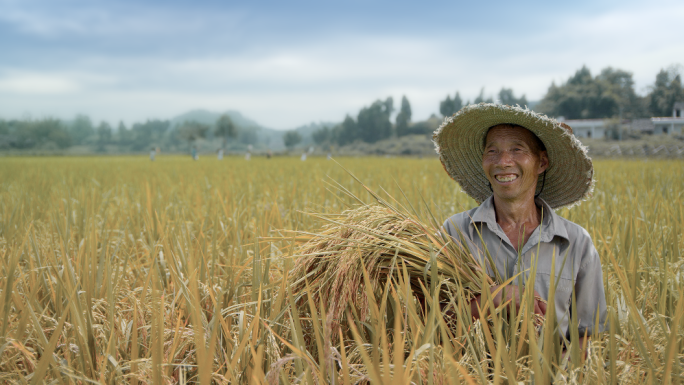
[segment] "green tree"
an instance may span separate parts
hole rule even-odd
[[[463,106],[462,100],[459,92],[457,92],[452,100],[448,94],[446,99],[440,102],[440,113],[444,116],[450,116],[459,111]]]
[[[8,149],[14,146],[15,138],[11,133],[11,129],[12,125],[7,121],[0,119],[0,149]]]
[[[71,125],[69,132],[72,139],[75,144],[83,144],[89,138],[95,134],[92,122],[88,116],[84,115],[77,115]]]
[[[396,132],[397,136],[403,136],[408,134],[410,121],[411,121],[411,113],[412,115],[410,104],[405,95],[402,98],[400,110],[396,118]]]
[[[652,116],[671,116],[674,103],[679,102],[684,102],[684,88],[682,87],[681,76],[674,67],[669,70],[662,69],[656,76],[655,83],[647,97],[649,111]]]
[[[222,144],[222,148],[226,148],[227,138],[236,138],[238,133],[235,125],[229,115],[223,114],[217,121],[215,130],[214,134],[222,138],[223,140]]]
[[[104,150],[105,145],[110,143],[112,138],[112,129],[109,124],[105,122],[101,122],[97,129],[98,145],[98,150],[100,151]]]
[[[355,141],[360,138],[359,128],[355,120],[351,116],[346,115],[344,121],[339,125],[333,128],[331,135],[331,140],[341,146],[351,143]]]
[[[117,129],[116,138],[118,145],[123,146],[123,145],[127,145],[131,143],[133,139],[131,134],[130,132],[122,121],[120,121],[120,122]]]
[[[600,74],[596,76],[595,81],[598,95],[593,114],[605,118],[638,118],[647,116],[644,99],[636,94],[634,88],[634,83],[631,73],[623,70],[608,67],[602,70]]]
[[[370,143],[374,143],[380,140],[385,139],[390,137],[392,133],[392,125],[390,121],[390,116],[393,110],[393,102],[391,97],[385,101],[377,100],[369,107],[362,108],[358,114],[357,121],[360,138],[364,141]]]
[[[321,145],[322,145],[331,141],[332,135],[332,131],[329,127],[324,127],[318,130],[317,130],[312,133],[312,138],[316,144]]]
[[[384,110],[387,115],[388,121],[393,111],[394,113],[393,98],[391,97],[389,97],[385,100],[384,105]]]
[[[431,137],[434,131],[439,127],[443,120],[434,115],[424,121],[416,122],[410,126],[407,135],[427,135]]]
[[[483,87],[480,92],[480,93],[476,99],[474,100],[474,104],[485,103],[493,103],[493,99],[491,97],[487,98],[485,98],[484,93],[484,87]]]
[[[177,133],[178,138],[189,143],[191,146],[197,139],[204,138],[209,129],[208,125],[194,121],[186,121],[179,126]]]
[[[295,130],[286,131],[283,138],[285,146],[290,150],[295,146],[301,142],[302,138],[300,134],[296,131]]]
[[[69,133],[59,120],[51,118],[37,120],[29,120],[17,122],[17,139],[16,146],[20,148],[31,148],[35,147],[42,148],[48,148],[52,147],[65,148],[71,146],[72,139]]]
[[[504,105],[514,106],[518,105],[524,108],[528,103],[524,94],[519,98],[515,97],[512,89],[502,88],[499,93],[499,102]]]
[[[132,127],[131,131],[134,138],[132,148],[134,150],[140,150],[145,149],[156,142],[159,142],[170,126],[170,121],[152,119],[154,120],[148,120],[143,123],[135,123]],[[204,137],[209,126],[199,124],[204,127],[201,137]],[[200,123],[195,122],[191,122],[191,125]]]
[[[10,126],[8,122],[2,119],[0,119],[0,135],[8,135],[10,131]]]
[[[453,100],[452,98],[452,106],[454,113],[455,113],[461,110],[463,107],[462,99],[461,98],[459,92],[456,92],[456,93]]]
[[[558,86],[553,82],[544,97],[536,109],[551,116],[562,116],[568,119],[631,118],[637,118],[644,115],[643,100],[634,93],[632,74],[625,71],[608,67],[602,70],[600,74],[594,77],[585,65],[564,83]]]
[[[446,99],[440,102],[440,113],[444,116],[450,116],[454,114],[452,102],[450,95],[447,95]]]

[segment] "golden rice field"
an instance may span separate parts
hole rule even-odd
[[[0,383],[131,384],[221,383],[318,384],[381,383],[385,384],[564,383],[676,384],[684,382],[684,327],[683,205],[684,161],[595,161],[597,186],[593,198],[575,208],[559,210],[559,214],[587,228],[602,259],[610,323],[609,332],[592,337],[586,360],[574,344],[564,355],[550,319],[539,330],[525,324],[525,315],[512,316],[496,311],[485,323],[462,317],[448,326],[427,289],[425,304],[413,302],[405,282],[388,282],[381,302],[370,297],[365,321],[347,312],[352,334],[336,333],[324,303],[305,285],[291,286],[288,276],[295,264],[299,234],[319,232],[324,222],[320,214],[337,214],[358,204],[349,194],[371,203],[373,197],[340,166],[320,158],[229,159],[162,157],[153,162],[143,157],[3,158],[0,162]],[[436,159],[340,158],[339,162],[382,197],[386,192],[427,221],[432,215],[440,221],[476,205],[449,179]],[[394,317],[386,318],[390,306]]]

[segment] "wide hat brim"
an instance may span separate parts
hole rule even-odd
[[[446,117],[442,125],[434,132],[433,139],[437,152],[446,171],[461,187],[468,195],[480,203],[492,195],[482,164],[485,137],[490,127],[502,124],[512,124],[521,126],[533,132],[545,145],[550,163],[543,182],[541,173],[538,180],[537,191],[541,190],[544,183],[540,197],[553,209],[574,205],[588,198],[593,190],[593,166],[586,149],[573,134],[570,127],[544,115],[518,107],[485,103],[465,107],[451,117]]]

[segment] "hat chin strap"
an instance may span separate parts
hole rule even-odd
[[[543,191],[543,190],[545,183],[546,174],[547,170],[545,170],[543,176],[543,180],[541,189],[540,189],[539,193],[535,194],[534,198],[538,198]],[[493,193],[493,188],[492,190],[491,182],[488,182],[488,185],[491,192]]]
[[[545,183],[546,174],[547,170],[544,171],[542,186],[539,192],[540,193],[535,194],[535,198],[538,198],[543,191]],[[491,189],[491,184],[490,187]]]

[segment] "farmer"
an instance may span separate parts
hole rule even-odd
[[[525,286],[534,283],[535,296],[534,311],[545,315],[552,273],[556,284],[554,307],[560,332],[570,339],[569,324],[573,313],[577,315],[580,347],[584,345],[584,337],[604,330],[606,317],[606,305],[600,260],[591,238],[584,228],[557,215],[553,210],[578,204],[589,197],[593,188],[593,165],[582,145],[573,135],[571,127],[523,108],[483,103],[468,106],[446,120],[433,136],[443,166],[452,179],[456,180],[467,194],[480,204],[477,208],[451,216],[443,225],[447,233],[465,246],[483,262],[488,252],[503,282],[515,276],[512,283],[491,298],[496,308],[507,301],[519,311],[521,294]],[[479,318],[480,293],[471,303],[472,316]],[[571,307],[573,290],[577,307]],[[536,276],[531,276],[531,269],[536,263]],[[492,275],[491,265],[483,263]],[[490,291],[494,294],[499,287],[493,286]],[[554,272],[550,270],[555,259]]]

